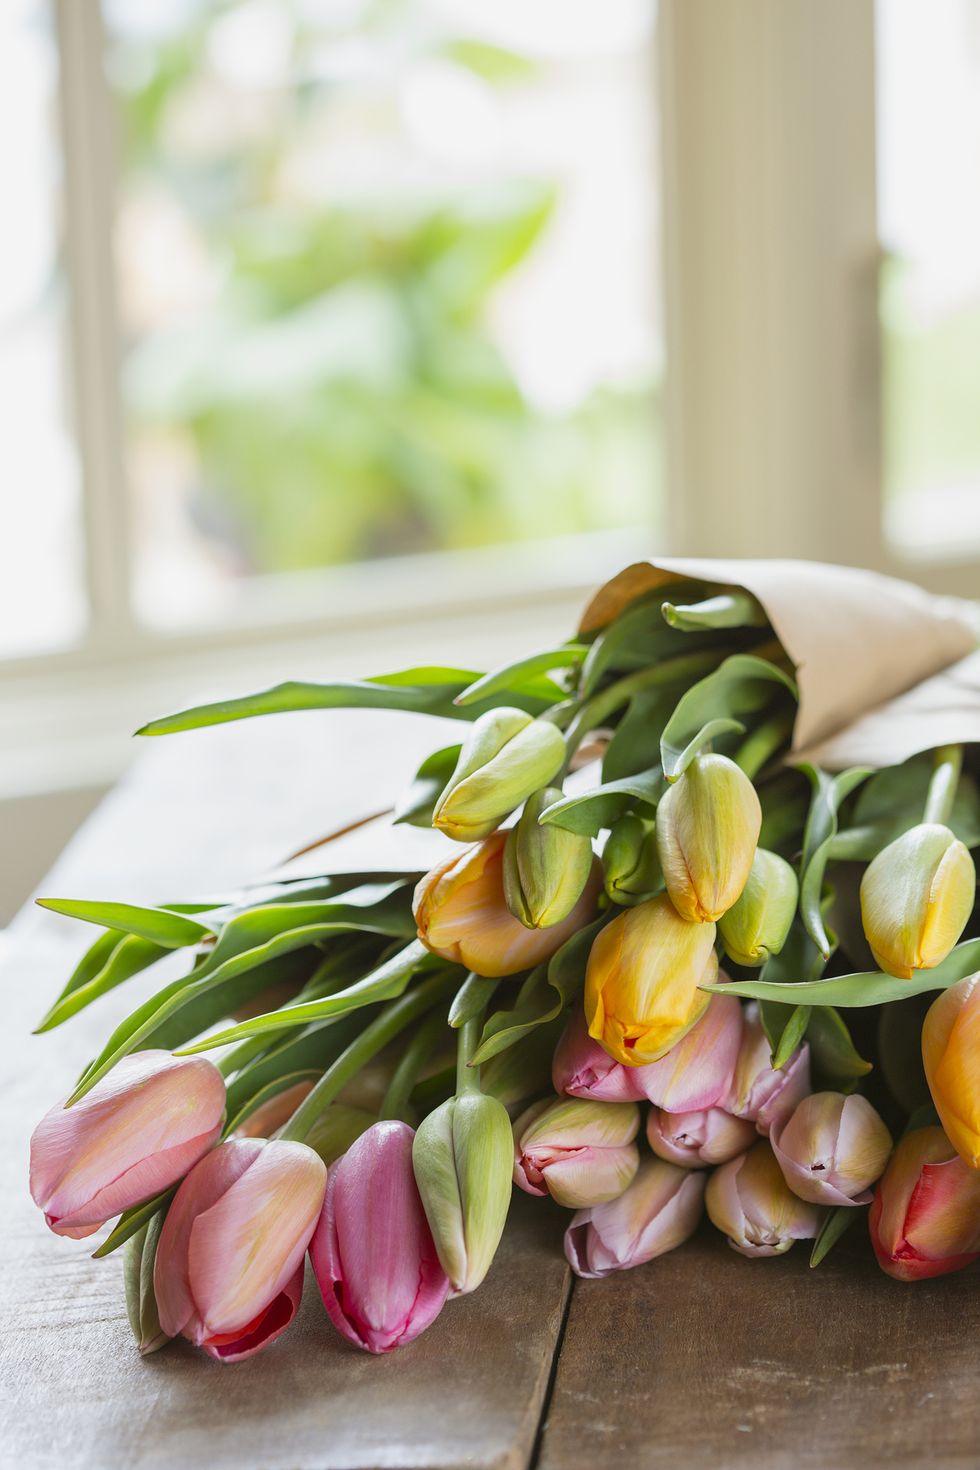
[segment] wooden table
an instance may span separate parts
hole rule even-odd
[[[560,1252],[563,1213],[547,1202],[517,1197],[502,1249],[483,1289],[449,1307],[418,1343],[382,1360],[349,1349],[327,1323],[314,1290],[307,1291],[297,1324],[271,1351],[240,1365],[222,1367],[180,1342],[141,1362],[132,1344],[124,1312],[119,1256],[93,1263],[84,1245],[50,1236],[27,1197],[27,1140],[36,1118],[59,1095],[109,1027],[145,994],[150,982],[131,982],[56,1032],[34,1039],[27,1034],[64,980],[86,937],[82,927],[34,909],[21,915],[3,958],[5,1081],[2,1104],[4,1229],[0,1342],[3,1376],[0,1463],[24,1470],[222,1470],[367,1470],[371,1467],[544,1467],[555,1470],[616,1463],[693,1470],[743,1465],[763,1470],[980,1465],[980,1270],[910,1287],[890,1281],[875,1269],[857,1231],[817,1272],[809,1272],[804,1247],[777,1261],[744,1261],[708,1230],[682,1251],[605,1282],[573,1282]],[[231,885],[263,870],[305,839],[391,796],[436,737],[424,720],[347,712],[267,720],[152,743],[129,780],[96,813],[42,888],[48,894],[163,901]],[[340,750],[356,752],[358,780],[331,782]]]

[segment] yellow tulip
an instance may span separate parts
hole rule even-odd
[[[913,970],[933,968],[945,959],[958,940],[972,912],[976,891],[976,875],[970,852],[949,828],[937,823],[921,823],[882,849],[869,865],[861,882],[860,897],[864,933],[880,968],[899,978],[911,978]]]
[[[925,1072],[934,1104],[948,1138],[963,1160],[973,1168],[980,1168],[980,973],[965,978],[940,994],[929,1009],[922,1028],[922,1053]]]
[[[750,875],[761,826],[761,805],[751,781],[734,762],[719,754],[703,754],[696,756],[659,802],[656,818],[657,847],[667,891],[679,915],[692,922],[714,922],[736,903]]]
[[[414,910],[419,939],[434,953],[487,977],[499,977],[527,970],[550,958],[569,937],[593,918],[602,873],[597,862],[577,904],[563,920],[546,928],[529,929],[508,910],[504,891],[503,868],[507,832],[494,833],[425,875],[415,889]]]
[[[693,924],[679,917],[667,895],[659,895],[619,914],[596,937],[589,956],[585,985],[585,1009],[589,1032],[617,1061],[635,1067],[657,1060],[695,1024],[711,998],[697,987],[716,980],[718,967],[714,950],[715,924]]]

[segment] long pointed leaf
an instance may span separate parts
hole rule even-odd
[[[102,968],[85,983],[71,988],[71,981],[35,1029],[39,1033],[52,1029],[70,1018],[109,991],[174,951],[132,934],[121,934],[117,931],[109,931],[115,941]]]
[[[35,900],[38,905],[53,912],[138,936],[166,948],[180,948],[199,943],[203,939],[214,934],[214,928],[186,915],[162,908],[140,906],[124,903],[51,898]]]
[[[465,706],[503,691],[521,690],[536,694],[551,694],[553,699],[560,699],[564,692],[551,678],[542,680],[541,676],[550,674],[552,670],[578,667],[589,652],[589,645],[571,643],[559,648],[538,653],[493,670],[473,682],[457,696],[454,702],[459,706]]]
[[[548,825],[553,824],[580,835],[595,836],[604,828],[611,827],[616,820],[638,804],[650,809],[645,815],[652,815],[665,787],[659,765],[650,770],[616,781],[609,782],[584,793],[565,797],[546,808],[539,819],[541,824]]]
[[[663,732],[661,740],[661,757],[664,773],[668,780],[675,780],[683,771],[683,762],[690,759],[699,738],[708,724],[722,720],[740,721],[742,716],[756,713],[772,702],[781,689],[795,700],[797,692],[794,680],[774,663],[758,655],[741,653],[729,656],[714,670],[689,688],[679,701]]]

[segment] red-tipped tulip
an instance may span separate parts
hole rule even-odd
[[[649,1100],[659,1107],[675,1113],[689,1113],[713,1107],[729,1094],[742,1038],[743,1026],[741,1005],[737,997],[714,994],[697,1022],[660,1060],[637,1070],[642,1078],[643,1091]]]
[[[771,1065],[771,1047],[762,1025],[757,1004],[752,1003],[744,1011],[742,1041],[737,1059],[730,1093],[723,1105],[728,1112],[754,1122],[759,1133],[767,1136],[772,1127],[791,1114],[799,1101],[810,1092],[809,1048],[806,1042],[793,1053],[781,1069],[773,1069]]]
[[[639,1110],[634,1103],[596,1102],[572,1098],[540,1102],[529,1109],[514,1123],[515,1155],[514,1180],[525,1192],[536,1195],[549,1194],[560,1204],[570,1208],[586,1208],[616,1198],[629,1185],[637,1170],[640,1155],[634,1141],[639,1125]]]
[[[650,1110],[647,1121],[647,1138],[652,1149],[661,1159],[692,1169],[724,1163],[745,1151],[757,1138],[755,1126],[749,1121],[736,1117],[717,1107],[682,1113],[670,1113],[655,1107]]]
[[[182,1183],[168,1212],[158,1243],[154,1269],[154,1287],[162,1330],[170,1337],[182,1335],[222,1362],[247,1358],[277,1339],[294,1318],[302,1292],[305,1253],[320,1213],[327,1169],[312,1149],[295,1142],[237,1139],[226,1141],[201,1160]]]
[[[705,1198],[707,1212],[713,1224],[727,1236],[733,1249],[746,1256],[771,1256],[786,1253],[797,1239],[814,1238],[818,1232],[824,1212],[819,1207],[796,1196],[787,1185],[769,1143],[763,1139],[747,1152],[716,1169],[708,1181]]]
[[[980,1259],[980,1173],[964,1163],[939,1127],[929,1127],[912,1131],[899,1142],[877,1188],[869,1215],[869,1229],[877,1261],[886,1273],[898,1280],[911,1281],[953,1272]]]
[[[658,1160],[644,1160],[630,1186],[616,1200],[577,1212],[567,1230],[564,1242],[565,1255],[574,1272],[580,1277],[595,1278],[640,1265],[679,1246],[693,1234],[701,1217],[706,1175],[678,1168]]]
[[[110,1218],[150,1199],[179,1180],[214,1144],[220,1133],[225,1105],[225,1086],[219,1070],[204,1057],[175,1058],[167,1052],[154,1050],[129,1055],[70,1109],[59,1103],[46,1114],[31,1136],[30,1189],[51,1230],[78,1239],[92,1234]]]
[[[628,1067],[614,1060],[598,1041],[590,1037],[583,1012],[576,1008],[555,1050],[552,1071],[552,1080],[556,1093],[580,1098],[611,1102],[644,1101],[643,1078],[653,1067]]]
[[[797,1196],[818,1204],[849,1206],[870,1203],[870,1186],[882,1175],[892,1149],[892,1137],[876,1110],[862,1096],[820,1091],[801,1100],[790,1117],[773,1128],[769,1139],[786,1181]]]
[[[379,1355],[416,1339],[438,1316],[451,1286],[441,1266],[415,1179],[412,1160],[414,1132],[406,1123],[384,1120],[366,1131],[330,1170],[322,1214],[311,1243],[311,1258],[326,1312],[339,1332],[357,1347]]]

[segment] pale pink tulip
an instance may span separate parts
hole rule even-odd
[[[819,1092],[802,1099],[790,1117],[774,1126],[769,1139],[785,1180],[796,1195],[814,1203],[838,1206],[857,1206],[871,1202],[870,1186],[882,1174],[891,1152],[893,1139],[876,1110],[860,1095],[847,1096],[833,1092]]]
[[[252,1355],[278,1338],[294,1318],[302,1292],[305,1253],[320,1213],[326,1180],[326,1168],[314,1151],[300,1143],[247,1138],[226,1141],[200,1161],[179,1187],[161,1231],[154,1267],[154,1286],[161,1327],[168,1336],[182,1335],[220,1361],[234,1361]]]
[[[757,1004],[751,1003],[744,1011],[742,1040],[735,1066],[730,1092],[721,1104],[728,1112],[754,1122],[759,1133],[767,1136],[772,1127],[790,1114],[798,1103],[810,1090],[809,1048],[806,1042],[795,1051],[781,1069],[776,1070],[771,1067],[771,1047],[763,1029]]]
[[[643,1078],[651,1067],[628,1067],[614,1060],[597,1041],[590,1036],[582,1008],[576,1007],[556,1048],[553,1061],[552,1078],[556,1093],[581,1098],[611,1102],[644,1100]]]
[[[382,1121],[369,1128],[330,1169],[322,1212],[311,1245],[311,1258],[325,1308],[336,1329],[355,1346],[378,1355],[415,1340],[435,1319],[445,1302],[451,1284],[441,1266],[415,1180],[412,1161],[413,1129],[399,1121]]]
[[[700,1220],[706,1175],[647,1158],[641,1165],[632,1183],[617,1199],[577,1212],[565,1234],[564,1252],[574,1272],[580,1277],[597,1278],[644,1263],[679,1246],[692,1235]]]
[[[747,1120],[735,1117],[718,1107],[682,1113],[672,1113],[653,1107],[649,1112],[646,1128],[648,1141],[653,1151],[662,1159],[693,1169],[724,1163],[746,1150],[758,1137],[754,1125]]]
[[[963,1161],[940,1128],[928,1127],[911,1131],[898,1144],[877,1188],[869,1215],[869,1230],[876,1257],[883,1270],[897,1280],[912,1281],[956,1271],[980,1259],[980,1172]]]
[[[638,1168],[639,1156],[634,1140],[639,1127],[639,1108],[629,1102],[600,1102],[571,1098],[545,1101],[532,1106],[514,1124],[515,1154],[514,1180],[524,1191],[536,1195],[550,1194],[558,1203],[570,1208],[586,1208],[616,1198],[630,1183]]]
[[[177,1182],[212,1146],[220,1134],[225,1104],[225,1086],[219,1070],[205,1057],[174,1057],[169,1052],[153,1050],[125,1056],[94,1088],[69,1109],[60,1103],[49,1111],[35,1129],[30,1146],[30,1192],[53,1232],[79,1239],[92,1234],[110,1218],[148,1200]]]
[[[718,1105],[727,1095],[731,1086],[743,1033],[742,1007],[737,997],[715,994],[697,1023],[658,1061],[638,1069],[646,1097],[657,1106],[673,1113],[697,1112]]]
[[[745,1153],[716,1169],[708,1179],[705,1200],[708,1215],[714,1225],[727,1236],[733,1249],[746,1256],[770,1256],[784,1254],[796,1240],[816,1237],[825,1213],[818,1206],[800,1199],[788,1188],[768,1141],[761,1140]]]

